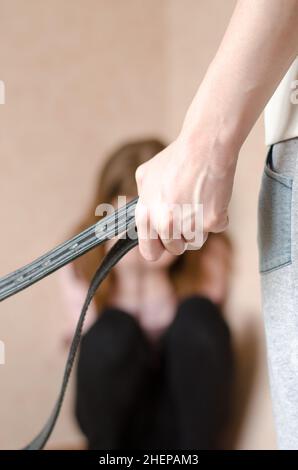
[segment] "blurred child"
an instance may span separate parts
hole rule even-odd
[[[82,342],[78,362],[76,393],[76,416],[80,427],[87,439],[89,449],[214,449],[220,447],[220,437],[229,417],[233,371],[233,357],[229,329],[222,312],[228,294],[232,252],[231,242],[226,234],[211,234],[200,251],[188,251],[178,257],[165,253],[159,261],[149,263],[144,261],[137,249],[132,250],[115,267],[96,294]],[[107,159],[98,181],[98,190],[87,218],[81,223],[76,232],[98,221],[94,211],[99,203],[115,203],[118,194],[132,198],[136,196],[135,171],[138,166],[161,151],[166,146],[156,139],[132,142],[122,146]],[[71,308],[73,321],[79,313],[87,287],[96,268],[112,242],[97,248],[64,269],[64,290]],[[74,329],[70,326],[69,337]]]

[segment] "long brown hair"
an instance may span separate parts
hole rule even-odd
[[[124,195],[128,197],[134,197],[138,194],[135,179],[135,172],[138,166],[145,162],[163,150],[166,146],[163,142],[157,139],[144,139],[126,143],[114,150],[108,157],[99,175],[97,187],[92,204],[86,216],[80,223],[75,232],[77,233],[96,223],[99,219],[95,214],[95,210],[98,205],[102,203],[111,203],[116,199],[118,195]],[[208,245],[208,239],[202,248],[196,251],[188,251],[178,257],[168,269],[169,277],[179,298],[193,294],[197,291],[204,273],[200,266],[200,257]],[[74,261],[73,265],[77,276],[89,283],[105,252],[103,245],[96,248],[82,257]],[[95,295],[95,301],[99,312],[106,304],[115,282],[115,278],[111,272]],[[228,247],[231,248],[231,243],[226,234],[215,234],[210,236],[221,237]]]

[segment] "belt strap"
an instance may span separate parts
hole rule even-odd
[[[31,263],[0,279],[0,302],[37,282],[77,258],[99,245],[119,234],[125,231],[134,220],[134,215],[137,198],[129,203],[76,236],[55,248]]]
[[[134,211],[138,199],[135,199],[128,204],[111,215],[106,217],[96,224],[75,237],[24,267],[0,279],[0,301],[13,295],[45,277],[100,244],[124,231],[124,235],[120,238],[106,255],[96,272],[92,280],[84,303],[80,315],[72,341],[66,363],[60,391],[55,405],[49,418],[37,436],[26,446],[23,450],[38,450],[44,447],[53,430],[60,412],[70,376],[82,334],[83,323],[91,301],[100,285],[114,265],[129,251],[139,243],[136,237]]]

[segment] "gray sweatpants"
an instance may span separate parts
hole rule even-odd
[[[264,170],[259,200],[259,226],[258,237],[262,295],[262,305],[265,324],[270,380],[274,414],[278,439],[279,449],[298,449],[298,167],[296,163],[298,156],[298,138],[276,144],[269,149]]]

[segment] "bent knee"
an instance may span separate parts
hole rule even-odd
[[[183,300],[180,304],[178,308],[176,317],[172,325],[170,334],[171,340],[177,348],[190,349],[201,346],[201,347],[212,348],[216,345],[217,350],[221,347],[226,348],[230,348],[231,339],[230,330],[220,308],[207,298],[198,296],[192,296]]]
[[[144,344],[145,339],[139,326],[134,318],[128,314],[118,309],[107,309],[102,315],[83,337],[80,350],[80,362],[87,362],[91,365],[93,363],[107,367],[115,366],[124,361],[129,357],[135,354],[146,346]]]

